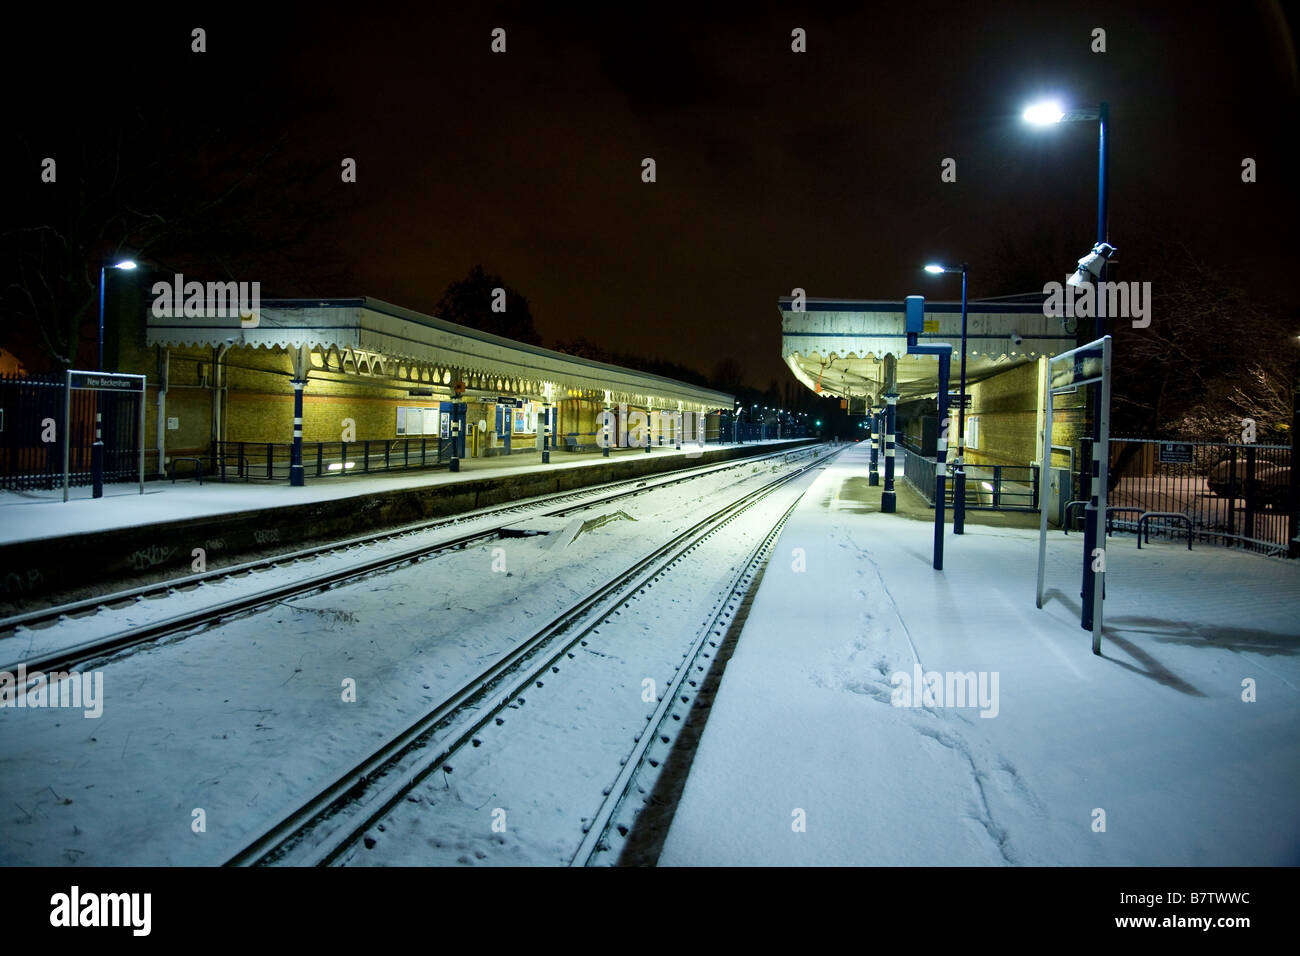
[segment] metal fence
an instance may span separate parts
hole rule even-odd
[[[1034,465],[1019,466],[966,464],[965,468],[966,478],[966,510],[987,510],[1036,512],[1038,508],[1038,467]],[[915,442],[900,437],[898,445],[902,450],[904,459],[903,477],[922,496],[931,507],[935,507],[935,462],[932,456],[923,455]],[[954,500],[954,486],[952,465],[949,461],[945,491],[945,505],[951,509]]]
[[[418,438],[366,440],[354,442],[303,442],[302,461],[306,476],[319,478],[337,475],[378,473],[435,467],[446,464],[451,458],[451,439],[427,436]],[[289,478],[292,455],[292,443],[237,442],[216,442],[204,466],[204,474],[225,481],[231,479],[273,480]]]
[[[933,458],[921,454],[919,447],[899,436],[896,446],[903,451],[903,461],[902,478],[906,481],[933,507],[935,503],[935,490],[936,486],[935,463]],[[883,459],[880,466],[883,474]]]
[[[1174,512],[1187,515],[1197,539],[1267,554],[1286,554],[1288,544],[1291,456],[1289,446],[1208,442],[1173,442],[1157,439],[1115,438],[1111,444],[1112,487],[1108,495],[1108,504],[1157,512]],[[1167,528],[1158,523],[1151,528],[1151,534],[1186,535],[1182,525],[1170,523]],[[1118,526],[1137,525],[1133,522],[1116,522]]]
[[[1022,466],[966,464],[964,469],[966,477],[966,510],[986,510],[1038,512],[1039,470],[1038,465],[1026,465]],[[947,503],[950,507],[954,499],[951,463],[946,490]]]
[[[64,441],[69,440],[69,483],[74,486],[91,484],[91,451],[95,438],[95,412],[102,416],[102,438],[105,446],[104,475],[105,482],[137,481],[139,463],[139,393],[124,394],[74,389],[71,396],[71,426],[64,424],[66,384],[65,377],[4,377],[0,377],[0,488],[17,490],[32,489],[52,489],[62,484]]]

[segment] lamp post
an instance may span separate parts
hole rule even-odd
[[[1023,112],[1024,121],[1040,126],[1079,121],[1098,121],[1098,165],[1097,246],[1108,243],[1108,147],[1109,103],[1101,102],[1096,107],[1067,111],[1054,102],[1042,102],[1030,106]],[[1088,388],[1093,412],[1092,440],[1089,458],[1089,500],[1085,508],[1082,604],[1081,627],[1092,630],[1094,595],[1093,551],[1097,548],[1100,518],[1096,495],[1091,493],[1094,482],[1099,475],[1098,453],[1107,454],[1107,450],[1098,448],[1100,441],[1100,419],[1099,408],[1101,385],[1097,384]],[[1105,300],[1100,287],[1105,278],[1105,263],[1104,258],[1097,273],[1096,318],[1095,339],[1101,339],[1106,333]],[[1046,442],[1041,467],[1047,468],[1050,461],[1050,442]],[[1052,423],[1046,425],[1050,437]]]
[[[964,450],[964,425],[966,398],[967,309],[967,263],[954,267],[932,264],[925,266],[925,271],[932,274],[955,273],[960,272],[962,279],[961,330],[961,348],[958,411],[958,453],[954,461],[954,494],[953,527],[954,534],[964,534],[965,494]]]
[[[102,413],[99,407],[99,397],[97,389],[94,394],[95,438],[91,451],[92,487],[93,498],[103,497],[103,471],[105,447],[102,438]],[[111,266],[101,265],[99,287],[98,346],[96,371],[104,372],[105,293],[106,279],[106,269]],[[111,268],[126,271],[137,269],[137,263],[130,259],[113,264]],[[65,426],[65,440],[70,440],[70,421]],[[144,401],[143,394],[140,400]]]

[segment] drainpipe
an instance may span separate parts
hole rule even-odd
[[[159,388],[157,394],[157,425],[156,429],[157,469],[159,477],[165,477],[166,417],[166,399],[169,382],[169,367],[170,349],[162,346],[158,358],[158,364]]]
[[[221,363],[230,348],[230,344],[224,344],[214,349],[213,362],[211,428],[211,436],[214,457],[217,457],[218,445],[223,440],[224,426],[222,407],[222,397],[224,388]]]

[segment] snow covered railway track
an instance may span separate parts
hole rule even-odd
[[[585,828],[585,837],[570,862],[570,866],[617,865],[624,842],[635,827],[641,807],[651,799],[666,759],[676,745],[681,729],[691,726],[690,716],[704,695],[711,696],[721,679],[721,667],[712,666],[727,633],[737,619],[757,581],[785,524],[802,498],[800,494],[781,515],[739,569],[710,619],[698,632],[643,731],[634,736],[634,747],[625,759],[616,781],[604,791],[604,798],[594,818]]]
[[[429,774],[448,763],[452,755],[469,746],[478,747],[480,731],[492,723],[503,724],[503,711],[523,703],[523,694],[543,685],[564,658],[574,658],[576,648],[666,574],[704,541],[777,490],[821,463],[822,455],[737,498],[658,547],[552,618],[549,622],[348,771],[228,860],[226,865],[329,865],[364,839],[366,832],[406,798]],[[733,591],[745,574],[742,570],[733,584]]]
[[[690,481],[726,469],[807,456],[808,449],[784,450],[766,455],[676,472],[659,479],[634,479],[479,510],[257,560],[20,615],[0,620],[0,641],[67,618],[90,615],[115,607],[125,606],[296,563],[303,563],[396,539],[486,519],[495,519],[491,526],[454,537],[372,556],[324,573],[319,573],[135,626],[0,665],[0,671],[33,673],[68,670],[161,638],[193,631],[294,598],[333,588],[355,580],[498,538],[502,530],[523,516],[563,517],[650,491]]]

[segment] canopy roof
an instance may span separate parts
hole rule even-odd
[[[885,385],[884,360],[887,355],[897,359],[897,391],[904,400],[938,394],[937,362],[933,356],[907,355],[904,302],[837,299],[806,299],[803,311],[794,311],[791,297],[779,299],[782,322],[782,356],[795,376],[809,388],[834,397],[867,397],[877,406]],[[967,307],[967,383],[977,382],[1015,366],[1075,348],[1076,335],[1066,330],[1060,317],[1044,317],[1042,304],[970,302]],[[937,330],[920,334],[921,344],[952,343],[953,349],[951,390],[956,390],[961,348],[961,303],[925,302],[926,323],[937,319]]]
[[[305,347],[319,359],[336,354],[339,367],[346,371],[444,387],[461,380],[473,391],[542,396],[548,383],[556,399],[577,394],[602,400],[607,390],[611,401],[687,410],[703,411],[734,406],[732,396],[703,387],[522,343],[398,307],[374,298],[314,300],[262,300],[257,327],[241,328],[238,317],[159,317],[148,313],[147,344],[174,348],[195,346],[297,350]]]

